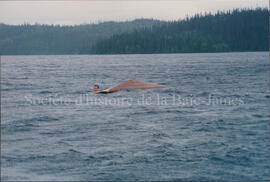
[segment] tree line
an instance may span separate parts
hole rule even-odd
[[[103,22],[96,24],[89,24],[70,26],[31,24],[14,25],[0,24],[0,55],[21,55],[44,54],[112,54],[145,53],[177,53],[210,52],[243,51],[269,51],[269,10],[266,8],[257,8],[255,9],[237,9],[230,11],[219,11],[214,14],[209,13],[199,14],[177,21],[162,21],[151,19],[137,19],[133,21],[115,22]]]
[[[256,9],[237,9],[230,11],[219,11],[214,14],[208,13],[200,14],[177,21],[171,21],[161,24],[154,24],[154,25],[130,32],[112,35],[111,37],[98,42],[92,46],[91,53],[100,54],[114,54],[137,53],[179,53],[212,52],[243,51],[269,51],[269,10],[265,8],[258,8]]]
[[[89,54],[91,50],[92,45],[99,41],[109,37],[117,33],[131,32],[136,29],[144,28],[156,24],[162,23],[161,21],[150,19],[135,19],[137,20],[130,21],[116,22],[112,21],[106,22],[102,22],[95,24],[85,24],[72,26],[50,25],[36,24],[32,25],[27,23],[20,25],[14,25],[0,24],[0,54],[5,55],[15,55],[56,54]]]

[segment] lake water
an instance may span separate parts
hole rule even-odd
[[[123,55],[89,55],[37,56],[1,56],[1,125],[2,143],[1,154],[2,180],[37,180],[132,181],[215,180],[270,180],[269,83],[269,52],[254,53],[181,54]],[[132,78],[136,78],[142,81],[166,85],[164,89],[120,91],[112,94],[98,95],[92,93],[92,84],[99,84],[101,88],[105,89]]]

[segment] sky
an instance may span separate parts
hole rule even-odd
[[[78,1],[66,0],[58,1],[54,0],[46,1],[37,0],[29,1],[20,0],[16,1],[10,0],[0,0],[0,22],[8,24],[19,24],[28,23],[33,24],[37,23],[44,24],[53,24],[68,25],[92,23],[97,23],[101,21],[119,21],[132,20],[138,18],[151,18],[163,20],[176,20],[184,18],[188,15],[194,15],[195,13],[206,12],[215,12],[218,10],[225,10],[237,8],[248,8],[265,7],[269,8],[269,0],[82,0]]]

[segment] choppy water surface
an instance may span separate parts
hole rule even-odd
[[[200,180],[270,180],[269,96],[269,54],[265,52],[257,53],[182,54],[81,56],[3,56],[1,65],[2,87],[1,105],[2,103],[2,159],[2,180],[41,180],[132,181],[141,180],[145,181]],[[148,82],[164,84],[166,89],[123,91],[105,95],[96,95],[91,92],[92,85],[97,83],[104,89],[131,78],[135,78]]]

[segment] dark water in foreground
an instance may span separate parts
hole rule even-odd
[[[124,181],[149,180],[156,181],[191,180],[270,180],[269,96],[269,53],[258,53],[183,54],[82,56],[2,56],[1,74],[2,78],[2,159],[2,180],[81,180],[92,181],[103,180]],[[135,77],[144,81],[166,85],[165,89],[126,91],[105,95],[94,95],[90,90],[94,83],[100,84],[104,89],[120,82]]]

